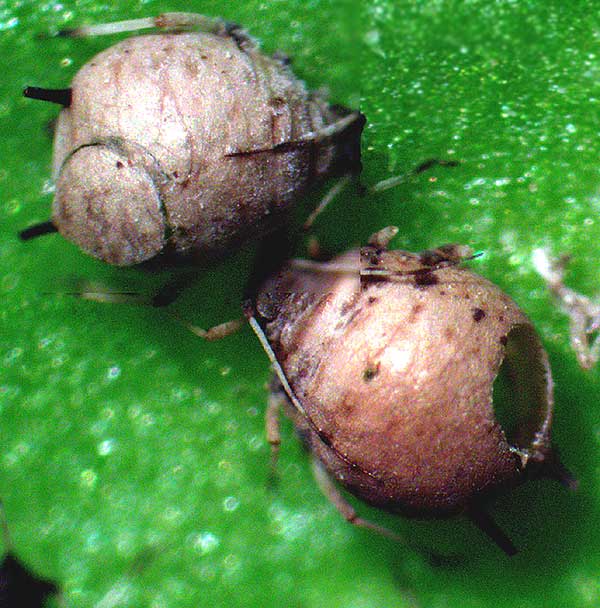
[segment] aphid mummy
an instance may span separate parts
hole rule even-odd
[[[157,259],[190,259],[202,265],[228,254],[247,240],[258,238],[283,223],[291,209],[312,185],[327,177],[354,174],[360,172],[360,135],[365,121],[362,114],[329,104],[320,94],[311,92],[292,73],[288,60],[262,53],[253,39],[235,25],[189,13],[171,13],[156,18],[81,28],[69,35],[95,35],[151,27],[166,28],[169,32],[128,38],[100,53],[78,71],[69,89],[51,90],[28,87],[26,95],[62,104],[55,135],[53,169],[56,190],[51,220],[22,232],[25,239],[57,230],[91,255],[114,265],[133,265]]]
[[[511,542],[484,513],[481,503],[493,494],[534,476],[547,475],[572,486],[574,481],[559,464],[551,445],[553,388],[548,357],[529,319],[505,293],[488,281],[459,264],[470,253],[466,247],[448,246],[419,254],[385,249],[390,233],[383,240],[376,236],[368,247],[349,252],[327,263],[290,264],[265,282],[258,293],[251,322],[271,358],[285,397],[283,404],[320,467],[352,494],[378,508],[411,516],[440,517],[466,512],[509,554],[515,550]],[[496,391],[508,391],[509,412],[502,411]],[[335,499],[342,513],[348,508]]]

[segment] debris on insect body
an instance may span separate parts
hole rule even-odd
[[[360,499],[382,509],[411,516],[442,517],[464,512],[509,554],[516,552],[512,543],[487,514],[482,503],[498,491],[535,476],[553,477],[572,488],[576,482],[559,462],[551,446],[553,391],[548,357],[530,321],[504,292],[488,281],[458,264],[469,255],[468,247],[448,246],[420,254],[387,250],[386,245],[395,232],[387,228],[373,237],[369,246],[342,255],[327,263],[294,260],[264,283],[246,314],[273,364],[282,398],[271,397],[267,423],[269,441],[276,446],[279,440],[277,415],[281,404],[295,424],[314,457],[320,484],[349,522],[369,527],[378,527],[359,518],[332,483],[330,477]]]
[[[600,302],[595,301],[567,287],[564,283],[564,276],[565,268],[569,258],[565,256],[555,259],[550,258],[547,251],[543,249],[534,249],[532,256],[533,266],[546,282],[548,288],[570,320],[570,343],[575,352],[580,366],[584,369],[589,369],[600,359],[600,337],[598,333],[600,329]]]
[[[26,96],[62,104],[54,142],[53,173],[56,185],[51,221],[32,226],[21,233],[23,240],[58,231],[90,255],[115,265],[133,265],[155,260],[188,258],[197,263],[206,264],[227,254],[246,241],[264,235],[283,223],[291,208],[312,185],[327,177],[352,175],[360,172],[360,138],[365,119],[360,113],[329,104],[319,93],[308,91],[292,72],[287,59],[262,53],[254,40],[235,24],[190,13],[166,13],[158,17],[84,27],[66,33],[72,36],[107,34],[146,28],[161,28],[161,33],[127,38],[97,55],[81,68],[68,89],[52,90],[28,87]]]

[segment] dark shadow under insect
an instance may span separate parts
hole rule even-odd
[[[0,516],[6,552],[0,564],[0,608],[42,608],[50,597],[58,595],[60,588],[52,581],[38,576],[26,567],[12,552],[10,535],[3,504],[0,500]]]

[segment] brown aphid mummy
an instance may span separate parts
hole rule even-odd
[[[419,254],[385,249],[389,231],[383,240],[376,234],[370,246],[347,253],[327,263],[293,260],[281,272],[267,280],[259,291],[251,323],[271,358],[285,397],[284,409],[292,418],[321,469],[352,494],[378,508],[411,516],[444,517],[465,512],[508,553],[515,553],[515,547],[482,509],[482,500],[531,476],[549,475],[572,487],[574,480],[560,465],[552,450],[550,434],[553,408],[553,389],[548,357],[531,323],[512,300],[492,283],[458,264],[470,252],[466,247],[450,246]],[[348,520],[371,527],[377,527],[360,519],[330,482],[327,491]],[[502,378],[510,412],[496,412],[493,396]],[[277,444],[276,406],[272,398],[267,425],[271,442]]]
[[[262,54],[255,41],[236,25],[190,13],[167,13],[156,18],[85,27],[66,33],[72,36],[107,34],[151,27],[168,31],[126,39],[95,56],[78,71],[69,89],[54,90],[27,88],[25,95],[62,104],[55,135],[53,169],[56,188],[51,221],[27,229],[20,235],[26,239],[57,230],[89,254],[114,265],[134,265],[157,259],[190,259],[197,264],[209,263],[229,253],[248,240],[258,238],[282,224],[289,213],[308,188],[327,177],[357,174],[360,170],[360,135],[365,122],[362,114],[329,104],[319,93],[311,92],[295,77],[285,57]]]

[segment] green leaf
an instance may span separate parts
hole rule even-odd
[[[54,3],[10,0],[0,3],[0,55],[4,66],[0,105],[1,186],[0,485],[15,554],[39,574],[59,582],[66,606],[303,606],[307,607],[451,606],[480,607],[597,606],[600,602],[599,486],[599,371],[581,371],[569,346],[568,325],[533,269],[531,254],[538,246],[574,256],[567,279],[570,286],[591,296],[600,290],[596,266],[600,257],[598,119],[600,70],[599,19],[592,3],[449,1],[402,2],[385,0],[357,3],[328,0],[226,3],[210,1],[122,2],[116,7],[89,0]],[[150,293],[168,277],[110,268],[89,258],[57,235],[22,244],[16,232],[49,215],[51,143],[46,127],[57,108],[20,97],[25,85],[64,87],[83,63],[115,38],[64,40],[36,35],[65,27],[159,13],[167,8],[219,15],[246,25],[269,53],[279,48],[294,57],[294,70],[314,88],[328,85],[333,101],[361,107],[370,122],[364,136],[364,184],[408,172],[429,158],[460,160],[459,167],[435,167],[384,193],[341,197],[318,222],[317,234],[328,249],[341,249],[365,241],[373,230],[392,223],[401,227],[395,246],[417,251],[448,242],[466,243],[485,254],[471,266],[503,287],[534,320],[550,353],[556,385],[555,439],[566,463],[580,479],[580,490],[573,496],[551,482],[532,482],[497,500],[492,512],[522,551],[508,559],[465,520],[420,522],[397,519],[359,505],[361,512],[409,536],[426,551],[409,549],[346,524],[314,485],[307,459],[288,421],[284,424],[278,488],[267,487],[269,450],[262,431],[269,363],[248,328],[221,343],[203,343],[165,312],[134,306],[108,306],[64,296],[72,277],[89,279],[116,288]],[[173,308],[177,315],[204,327],[236,316],[252,254],[246,251],[203,275]],[[427,550],[452,557],[433,564]]]

